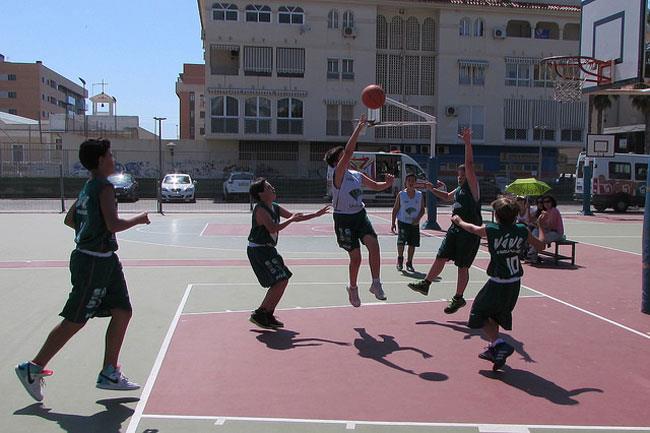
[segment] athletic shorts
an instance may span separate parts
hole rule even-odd
[[[493,319],[498,325],[507,330],[512,330],[512,312],[516,304],[520,290],[520,280],[510,283],[499,283],[489,280],[479,292],[473,302],[468,323],[468,327],[474,329],[478,329],[483,327],[488,318]]]
[[[416,247],[420,247],[420,232],[419,225],[415,224],[409,224],[398,220],[398,232],[397,245],[399,246],[408,245]]]
[[[480,237],[461,229],[453,224],[448,230],[438,251],[437,258],[443,258],[454,261],[455,265],[460,268],[469,268],[472,264],[480,246]]]
[[[339,247],[349,252],[354,250],[360,248],[360,243],[363,243],[363,238],[368,235],[378,238],[364,209],[355,214],[341,214],[337,213],[333,214],[335,230]]]
[[[128,311],[132,310],[122,266],[117,255],[113,254],[108,257],[95,257],[75,250],[71,253],[69,268],[71,276],[72,289],[60,316],[74,323],[84,323],[94,317],[105,317],[110,316],[110,310],[119,309]]]
[[[262,287],[269,288],[279,281],[286,280],[292,277],[292,273],[285,265],[282,258],[278,253],[275,247],[267,246],[260,246],[258,247],[247,247],[247,254],[254,272],[259,282]]]

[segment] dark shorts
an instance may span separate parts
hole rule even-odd
[[[480,237],[452,225],[447,232],[439,249],[437,254],[437,258],[443,258],[454,261],[455,265],[460,268],[469,268],[472,264],[480,246]]]
[[[110,316],[110,309],[120,309],[128,311],[132,310],[126,283],[123,272],[122,266],[117,255],[113,254],[109,257],[96,257],[74,250],[71,254],[69,267],[71,275],[72,290],[60,316],[74,323],[84,323],[92,317],[105,317]]]
[[[247,247],[247,254],[254,272],[259,282],[262,287],[269,288],[279,281],[287,280],[292,277],[292,273],[285,265],[282,258],[274,247],[268,246],[262,246],[258,247]]]
[[[399,221],[398,222],[398,232],[397,245],[408,245],[416,247],[420,247],[420,232],[419,225],[415,224],[409,224]]]
[[[468,323],[468,327],[474,329],[478,329],[483,327],[488,318],[492,319],[503,328],[507,330],[512,330],[512,312],[516,304],[520,290],[520,281],[509,283],[499,283],[489,280],[479,292],[473,302]]]
[[[363,238],[368,235],[378,238],[367,215],[365,209],[355,214],[333,214],[335,230],[339,247],[349,252],[350,251],[360,248],[360,243],[363,243]]]

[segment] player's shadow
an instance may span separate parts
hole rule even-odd
[[[354,340],[354,345],[357,349],[360,357],[372,359],[386,366],[402,372],[414,375],[418,375],[415,371],[400,366],[386,359],[387,356],[398,351],[412,351],[419,354],[424,358],[431,358],[432,355],[420,349],[412,347],[403,347],[399,345],[393,336],[389,335],[379,334],[380,340],[368,334],[365,328],[353,328],[359,334],[359,338]],[[432,381],[442,381],[448,378],[446,375],[434,372],[425,372],[418,374],[420,378]]]
[[[276,350],[287,350],[302,347],[319,346],[324,343],[328,343],[343,346],[349,346],[350,344],[346,342],[342,342],[319,338],[295,338],[301,333],[287,329],[263,330],[252,329],[250,332],[257,333],[256,339],[267,346],[268,348]]]
[[[569,390],[563,388],[553,382],[528,371],[510,368],[506,366],[503,372],[494,372],[490,370],[484,370],[478,371],[482,376],[499,381],[525,392],[532,396],[537,397],[544,398],[550,402],[559,405],[576,405],[580,402],[572,397],[588,392],[594,392],[603,393],[603,389],[586,387]]]
[[[432,325],[445,327],[464,334],[463,339],[470,339],[474,337],[477,337],[485,341],[485,340],[480,329],[472,329],[467,327],[465,321],[447,321],[446,323],[442,323],[431,320],[425,321],[416,322],[416,325]],[[525,362],[532,363],[536,362],[524,348],[524,343],[517,340],[506,334],[501,334],[501,338],[515,348],[515,352],[518,353]]]
[[[426,273],[423,273],[416,270],[415,272],[409,272],[405,270],[400,273],[405,277],[419,280],[423,279],[426,277]],[[435,277],[433,281],[436,282],[441,280],[441,277]]]
[[[55,412],[50,408],[44,407],[42,403],[35,403],[21,409],[15,411],[13,415],[18,415],[37,416],[49,421],[55,422],[59,425],[61,429],[69,433],[119,433],[122,429],[122,424],[133,415],[135,410],[125,405],[129,403],[139,402],[139,398],[127,397],[125,398],[106,399],[98,400],[96,403],[105,407],[105,409],[92,415],[88,416],[79,415]]]

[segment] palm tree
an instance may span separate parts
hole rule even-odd
[[[630,96],[632,104],[635,108],[644,114],[645,121],[644,144],[644,154],[650,154],[650,96],[638,95],[636,96]],[[634,86],[634,88],[639,89],[644,89],[650,87],[644,83],[640,83]]]
[[[610,97],[607,95],[596,95],[593,100],[593,106],[597,111],[597,134],[602,134],[603,130],[603,115],[605,110],[611,107],[612,103]]]

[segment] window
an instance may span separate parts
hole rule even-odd
[[[615,162],[609,162],[608,166],[609,170],[609,175],[610,179],[631,180],[631,163]]]
[[[206,128],[202,127],[198,130],[200,131],[200,135],[203,136],[205,135],[205,129]]]
[[[485,69],[488,64],[470,63],[466,63],[460,60],[459,65],[459,85],[464,85],[485,86]]]
[[[301,7],[293,6],[281,6],[278,10],[278,22],[281,24],[303,24],[304,20],[304,12]]]
[[[418,19],[414,17],[409,17],[406,21],[406,50],[414,50],[416,51],[420,49],[420,25]]]
[[[508,140],[527,140],[527,129],[507,128],[505,130],[505,139]]]
[[[435,51],[435,24],[433,18],[425,18],[422,27],[422,51]]]
[[[647,172],[648,164],[641,164],[637,163],[636,165],[635,163],[635,180],[640,181],[646,181],[647,177]]]
[[[354,27],[354,16],[352,11],[348,10],[343,13],[342,24],[343,28],[349,27],[352,28]]]
[[[377,18],[376,33],[376,49],[388,49],[388,24],[385,17],[379,14]]]
[[[550,22],[539,22],[536,24],[534,37],[537,39],[548,39],[559,40],[559,27],[556,23]]]
[[[304,48],[281,48],[277,47],[277,77],[304,77],[305,63],[305,52]]]
[[[210,69],[212,75],[238,75],[239,71],[240,47],[232,45],[211,45],[210,50]]]
[[[482,18],[477,18],[474,22],[473,35],[476,37],[483,37],[484,35],[484,22]]]
[[[506,63],[506,74],[505,85],[507,86],[530,87],[530,65],[526,63]]]
[[[484,125],[485,121],[484,116],[484,106],[458,106],[458,134],[464,129],[469,127],[472,131],[474,140],[484,140]]]
[[[462,65],[462,63],[459,67],[459,84],[462,85],[471,85],[471,73],[472,67],[468,65]]]
[[[353,112],[354,106],[347,104],[339,105],[341,104],[328,104],[326,107],[326,135],[333,136],[347,136],[351,134],[353,130]]]
[[[330,79],[339,79],[339,59],[328,59],[327,62],[327,78]]]
[[[337,10],[333,9],[329,11],[327,21],[327,28],[330,29],[338,29],[339,27],[339,14]]]
[[[506,33],[508,37],[514,37],[531,38],[532,34],[531,35],[532,31],[530,23],[526,21],[512,20],[508,22],[506,29]]]
[[[546,64],[539,63],[534,65],[533,70],[533,87],[554,87],[554,80],[555,74],[553,69],[550,65]]]
[[[247,5],[245,9],[246,18],[246,22],[271,22],[271,7],[264,5]]]
[[[561,141],[570,142],[582,142],[582,137],[583,133],[582,129],[562,129],[561,132]]]
[[[24,160],[24,146],[20,144],[12,144],[12,161],[15,162],[23,162]]]
[[[205,117],[205,111],[200,111],[200,119],[204,119]]]
[[[8,95],[8,98],[13,99],[17,98],[17,93],[14,91],[9,91],[7,95]]]
[[[345,80],[353,80],[354,78],[354,63],[352,59],[343,59],[342,62],[342,79]]]
[[[536,141],[555,141],[555,130],[551,129],[535,128],[533,130],[533,140]]]
[[[7,76],[7,80],[12,81],[16,81],[16,75],[14,74],[8,74]]]
[[[459,27],[459,35],[462,36],[470,36],[471,34],[471,19],[466,17],[460,20]]]
[[[218,96],[211,99],[211,133],[239,133],[238,124],[239,117],[238,108],[238,100],[235,98],[227,96]]]
[[[212,7],[213,20],[222,21],[238,21],[238,9],[236,5],[227,3],[214,3]]]
[[[9,108],[7,112],[10,114],[15,115],[17,115],[17,109],[13,109]]]
[[[245,133],[250,134],[271,134],[271,100],[263,97],[252,97],[245,100]]]
[[[580,25],[577,23],[569,23],[564,26],[563,33],[563,39],[565,40],[569,40],[578,41],[580,37]]]
[[[339,105],[335,104],[327,104],[326,109],[326,135],[331,136],[339,136],[339,122],[338,113]]]
[[[244,75],[249,76],[271,76],[273,67],[273,47],[262,47],[244,46]]]
[[[283,98],[278,101],[277,108],[277,134],[292,134],[299,135],[303,134],[303,103],[301,100],[294,98]]]

